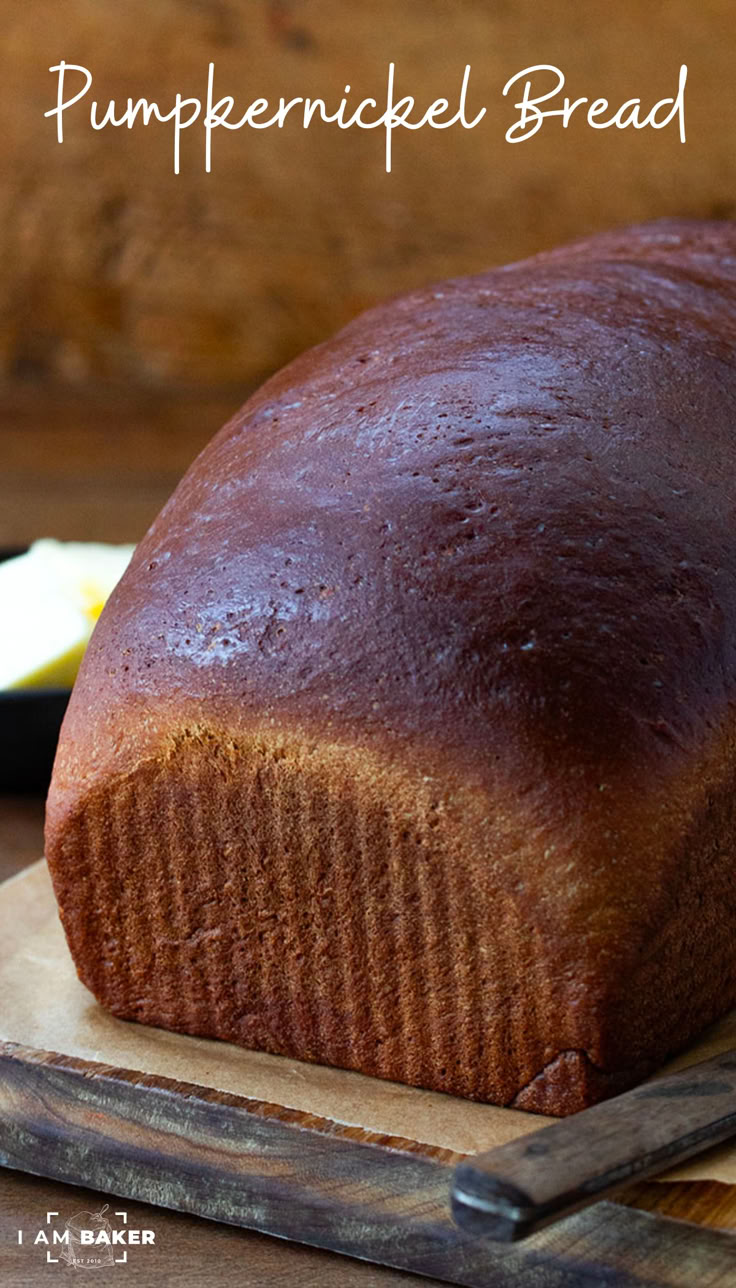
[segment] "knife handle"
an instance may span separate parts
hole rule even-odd
[[[655,1079],[625,1093],[458,1164],[453,1176],[451,1198],[454,1220],[468,1231],[504,1242],[515,1241],[633,1181],[644,1179],[736,1134],[736,1049],[671,1075]]]

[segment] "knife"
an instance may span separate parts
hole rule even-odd
[[[627,1183],[654,1175],[736,1134],[736,1049],[680,1071],[655,1079],[625,1093],[458,1164],[452,1177],[451,1204],[455,1222],[470,1232],[503,1242],[515,1241],[603,1197]]]

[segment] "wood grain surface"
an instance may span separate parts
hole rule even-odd
[[[77,1183],[82,1176],[93,1188],[186,1211],[473,1288],[591,1288],[610,1280],[623,1288],[693,1288],[693,1284],[728,1287],[736,1277],[736,1237],[608,1202],[599,1203],[514,1246],[494,1244],[463,1232],[451,1220],[448,1198],[454,1157],[434,1148],[397,1140],[230,1094],[2,1043],[0,1047],[0,1160],[6,1165]]]
[[[374,0],[368,5],[329,0],[69,0],[0,0],[3,125],[0,140],[2,242],[0,372],[15,378],[90,386],[101,381],[170,389],[251,385],[377,299],[441,277],[475,271],[612,224],[672,214],[729,216],[736,190],[736,117],[730,99],[736,39],[732,0],[668,0],[668,4],[598,0],[504,0]],[[476,130],[421,131],[396,137],[393,174],[385,175],[379,133],[321,127],[216,134],[211,175],[204,172],[201,137],[193,130],[183,141],[181,174],[173,175],[170,126],[92,131],[83,104],[67,113],[64,144],[44,114],[55,102],[55,80],[47,69],[61,59],[89,67],[100,104],[145,96],[168,110],[176,91],[204,97],[208,61],[215,61],[218,91],[246,104],[256,97],[320,95],[336,102],[348,82],[357,96],[382,94],[390,59],[397,65],[397,91],[426,105],[437,95],[456,96],[465,63],[472,64],[470,106],[487,105],[487,117]],[[689,64],[686,145],[675,129],[598,131],[575,118],[566,131],[551,121],[531,141],[511,146],[503,137],[515,114],[501,92],[509,76],[540,61],[563,69],[571,96],[605,96],[615,105],[638,95],[647,105],[675,91],[680,63]]]
[[[196,455],[243,401],[245,390],[174,397],[146,390],[46,390],[21,382],[0,391],[0,548],[23,546],[38,537],[126,542],[139,540]]]
[[[127,1265],[115,1268],[115,1279],[96,1272],[92,1282],[103,1288],[111,1283],[126,1288],[165,1288],[173,1283],[179,1288],[232,1288],[339,1288],[412,1288],[424,1281],[408,1274],[333,1255],[325,1251],[270,1238],[257,1233],[126,1200],[111,1205],[127,1212],[129,1225],[154,1230],[154,1247],[132,1250]],[[67,1268],[47,1265],[43,1247],[29,1246],[28,1239],[44,1226],[47,1211],[60,1212],[61,1222],[79,1210],[98,1211],[111,1196],[14,1171],[0,1168],[0,1274],[3,1284],[17,1288],[33,1288],[67,1281],[58,1275]],[[25,1231],[26,1243],[18,1245],[18,1230]]]

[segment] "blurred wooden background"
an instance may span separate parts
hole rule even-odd
[[[732,0],[560,0],[374,0],[63,0],[0,0],[2,272],[0,276],[0,545],[25,541],[39,534],[137,539],[197,450],[256,384],[305,346],[317,342],[374,300],[442,276],[475,271],[611,224],[675,213],[727,217],[736,213],[736,18]],[[208,60],[215,61],[217,96],[232,93],[238,106],[257,96],[319,95],[336,102],[349,82],[355,98],[383,93],[389,60],[397,65],[397,93],[414,93],[419,103],[456,94],[466,61],[472,64],[470,109],[489,109],[477,130],[397,132],[392,175],[383,171],[383,133],[321,127],[215,133],[212,174],[204,173],[202,131],[183,136],[181,175],[173,176],[170,126],[91,131],[88,101],[148,97],[168,109],[177,90],[204,98]],[[575,120],[567,131],[552,121],[530,142],[509,146],[503,136],[515,114],[500,92],[513,73],[540,61],[563,69],[570,95],[606,96],[615,104],[640,94],[646,106],[675,91],[680,62],[688,62],[687,144],[680,144],[676,128],[598,132]],[[61,59],[88,66],[95,78],[92,93],[66,116],[63,146],[43,113],[55,103],[56,79],[47,69]]]

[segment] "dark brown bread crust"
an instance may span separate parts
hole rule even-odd
[[[69,943],[81,977],[103,1004],[122,1016],[522,1108],[565,1114],[632,1084],[736,1002],[736,729],[736,225],[675,221],[615,232],[479,277],[444,284],[378,307],[269,381],[203,452],[147,535],[97,627],[68,711],[48,803],[47,854]]]

